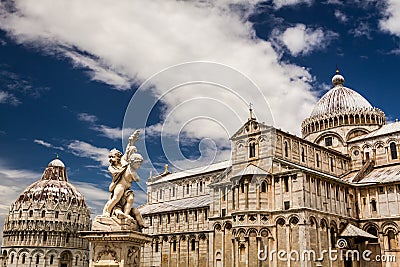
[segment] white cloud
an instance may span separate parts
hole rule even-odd
[[[348,19],[346,15],[347,14],[345,14],[339,10],[335,10],[334,14],[337,19],[341,22],[344,23],[348,21]]]
[[[95,215],[100,215],[105,204],[109,197],[109,192],[103,189],[99,188],[95,185],[90,183],[80,182],[73,182],[74,186],[81,192],[82,192],[85,198],[87,204],[91,210],[91,213]]]
[[[97,121],[99,119],[94,115],[93,115],[86,113],[79,113],[78,115],[77,113],[78,119],[79,120],[81,121],[93,123]]]
[[[0,91],[0,104],[9,104],[15,106],[19,105],[21,102],[12,94],[4,91]]]
[[[77,113],[78,119],[78,120],[91,123],[90,124],[90,129],[91,129],[100,133],[100,135],[108,138],[113,140],[117,139],[121,139],[124,135],[126,137],[128,136],[134,132],[134,130],[130,128],[126,128],[123,130],[119,127],[115,127],[115,128],[100,124],[96,124],[96,121],[98,121],[98,118],[94,115],[86,113],[79,113],[78,115]]]
[[[380,28],[383,30],[395,35],[400,36],[400,1],[396,0],[386,0],[386,4],[384,9],[383,12],[384,18],[380,20]]]
[[[355,36],[355,37],[359,37],[364,36],[368,39],[372,39],[370,31],[371,31],[371,29],[370,25],[366,22],[360,22],[358,26],[355,28],[350,30],[349,32]]]
[[[82,141],[76,140],[75,140],[68,145],[68,149],[75,155],[81,157],[89,158],[100,163],[104,166],[108,166],[109,165],[108,158],[109,150],[105,148],[102,148],[96,147],[88,143]]]
[[[343,5],[344,4],[343,1],[339,0],[328,0],[324,3],[328,4],[337,5]]]
[[[311,5],[313,1],[311,0],[273,0],[274,7],[277,9],[278,9],[285,6],[291,6],[300,4],[304,4]]]
[[[55,146],[43,140],[37,139],[35,139],[34,142],[35,143],[46,147],[49,148],[60,150],[62,150],[63,152],[64,148],[62,147]]]
[[[313,51],[323,49],[329,44],[332,39],[338,36],[336,33],[329,31],[325,31],[321,28],[311,29],[313,28],[308,28],[303,24],[297,24],[296,26],[288,28],[282,32],[276,31],[278,32],[273,33],[273,37],[279,42],[283,43],[293,56],[303,55],[308,54]]]

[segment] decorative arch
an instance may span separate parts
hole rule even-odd
[[[380,228],[376,223],[370,222],[368,223],[363,226],[363,230],[367,232],[368,232],[368,230],[372,228],[375,229],[378,233]]]
[[[386,234],[390,230],[394,230],[395,234],[399,233],[398,232],[398,226],[395,222],[391,221],[386,221],[388,222],[383,223],[381,227],[383,233]]]
[[[252,234],[256,234],[252,236],[257,236],[258,234],[258,233],[257,229],[253,228],[249,228],[251,229],[248,229],[247,234],[247,236],[251,236]]]
[[[310,224],[315,224],[316,226],[314,227],[318,228],[319,226],[317,219],[313,216],[310,216],[309,220]]]
[[[385,145],[386,144],[382,141],[380,140],[378,141],[373,144],[373,148],[376,149],[378,149],[379,145],[380,146],[384,147]]]
[[[222,228],[220,223],[215,223],[213,226],[214,232],[216,230],[217,231],[221,231]]]
[[[42,249],[35,249],[31,251],[30,256],[32,257],[36,255],[36,254],[45,255],[44,250]]]
[[[345,141],[342,136],[341,136],[337,133],[333,131],[327,131],[320,135],[315,138],[314,143],[318,143],[324,138],[328,136],[333,136],[337,138],[338,138],[338,139],[341,143],[344,146],[346,142]]]
[[[280,224],[278,225],[285,225],[286,223],[286,218],[282,216],[280,216],[276,218],[275,223],[276,225]]]
[[[224,222],[222,228],[223,226],[223,229],[231,230],[232,228],[232,223],[230,221],[226,221]]]
[[[293,216],[289,217],[288,222],[289,220],[289,224],[294,225],[298,224],[300,222],[300,218],[296,215],[291,215]]]
[[[271,236],[271,233],[269,229],[267,228],[263,228],[258,232],[260,232],[260,236],[265,237]]]
[[[328,228],[328,222],[326,218],[322,218],[320,221],[320,225],[322,229],[327,228]]]
[[[25,248],[24,248],[20,250],[19,250],[17,254],[17,257],[20,257],[21,254],[25,253],[29,255],[29,250]]]
[[[363,135],[367,134],[370,132],[366,129],[364,128],[360,128],[358,127],[356,128],[355,128],[349,131],[346,135],[346,139],[347,141],[353,138]],[[364,133],[362,134],[357,134],[359,133]]]
[[[59,255],[59,251],[54,249],[50,249],[52,250],[47,251],[45,255],[47,257],[51,255],[52,254],[56,256],[57,258]]]
[[[397,145],[398,141],[397,139],[392,137],[392,138],[387,139],[386,141],[386,145],[389,145],[391,142],[395,142]]]

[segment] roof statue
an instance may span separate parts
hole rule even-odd
[[[125,154],[114,148],[109,153],[109,158],[110,166],[107,168],[113,178],[109,187],[110,195],[108,200],[104,207],[102,216],[97,216],[93,225],[94,230],[139,230],[145,226],[142,218],[139,212],[136,208],[132,208],[134,201],[134,193],[131,189],[132,182],[139,182],[139,176],[137,172],[143,162],[143,158],[138,152],[135,143],[139,138],[140,131],[136,130],[129,138],[129,142],[126,148]]]

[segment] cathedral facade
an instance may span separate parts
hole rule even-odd
[[[231,138],[232,156],[230,161],[217,163],[209,166],[176,173],[165,172],[148,180],[148,203],[139,208],[148,227],[144,232],[153,236],[153,241],[142,250],[142,266],[236,266],[240,267],[267,266],[400,266],[399,228],[400,224],[400,122],[387,123],[384,112],[374,107],[363,97],[355,91],[344,86],[344,78],[337,72],[332,81],[334,87],[320,99],[309,118],[302,122],[302,138],[260,123],[251,114],[248,120]]]
[[[1,260],[3,267],[83,267],[87,267],[89,262],[89,245],[87,240],[79,237],[78,231],[89,231],[91,226],[90,213],[83,196],[68,180],[66,168],[63,162],[58,159],[54,159],[47,166],[40,180],[32,184],[23,191],[11,206],[4,223]]]

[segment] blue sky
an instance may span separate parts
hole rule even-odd
[[[388,120],[393,121],[399,117],[398,102],[400,95],[398,84],[400,61],[400,4],[396,0],[376,1],[303,0],[243,1],[186,1],[152,0],[122,1],[34,0],[0,4],[0,152],[0,217],[4,217],[9,206],[26,186],[39,179],[48,162],[58,154],[68,168],[69,179],[84,193],[94,214],[99,214],[107,196],[107,189],[110,179],[106,170],[108,150],[115,147],[121,150],[133,128],[147,130],[137,148],[146,158],[140,174],[142,189],[150,172],[162,171],[166,162],[174,170],[229,159],[229,137],[247,118],[247,103],[252,102],[258,119],[299,135],[301,121],[309,115],[318,99],[330,88],[330,81],[337,65],[346,80],[345,85],[357,91],[386,113]],[[137,192],[138,204],[145,202],[145,194]],[[186,62],[198,62],[180,65]]]

